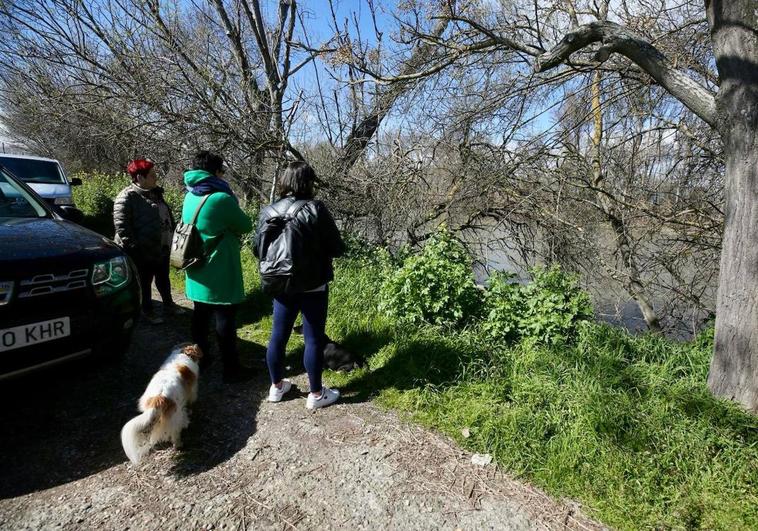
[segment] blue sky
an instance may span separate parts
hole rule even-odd
[[[338,21],[342,23],[347,17],[351,22],[350,27],[353,28],[353,14],[355,13],[363,38],[373,38],[374,32],[369,8],[366,0],[333,0],[333,4]],[[322,39],[331,35],[331,15],[328,0],[299,0],[298,6],[302,13],[312,17],[313,27],[320,35]],[[383,26],[392,21],[391,15],[386,14],[388,10],[394,7],[394,2],[389,2],[379,0],[375,1],[378,25]]]
[[[339,28],[344,29],[346,23],[351,39],[357,39],[359,30],[361,40],[372,44],[376,43],[374,24],[367,0],[334,0],[332,3]],[[335,35],[334,22],[328,0],[298,0],[298,8],[307,29],[309,42],[312,47],[318,47],[324,44]],[[321,60],[317,59],[297,73],[293,81],[293,90],[290,96],[294,96],[300,88],[310,89],[315,82],[316,69],[318,69],[319,77],[322,87],[328,89],[335,86]],[[380,30],[385,30],[384,42],[386,47],[391,45],[389,34],[396,25],[391,13],[395,6],[395,1],[375,0],[376,12],[376,23]],[[267,4],[266,18],[270,21],[275,20],[276,1]],[[296,39],[305,41],[299,24],[296,33]],[[308,110],[301,108],[301,118]],[[300,58],[292,63],[299,63]]]
[[[357,34],[355,24],[356,19],[362,40],[371,43],[376,42],[373,22],[367,0],[334,0],[332,4],[335,10],[337,20],[341,27],[347,18],[349,31],[352,38],[356,38]],[[334,33],[329,0],[298,0],[298,8],[305,18],[305,23],[309,31],[310,42],[313,47],[326,42]],[[397,0],[375,0],[376,14],[376,23],[380,31],[384,31],[383,46],[386,51],[391,50],[393,45],[390,33],[396,30],[397,22],[394,18],[395,13],[403,14],[397,8]],[[306,87],[312,83],[315,74],[314,69],[318,67],[321,84],[330,87],[329,78],[320,60],[301,70],[294,82],[295,86]],[[534,109],[532,113],[538,115],[530,125],[530,129],[543,131],[553,125],[555,117],[552,111],[540,112],[544,109]],[[383,129],[403,128],[403,115],[394,113],[383,124]],[[272,1],[267,7],[269,8],[268,19],[273,20],[276,3]],[[499,135],[495,134],[490,140],[497,144]],[[554,100],[547,105],[555,104],[558,100]]]

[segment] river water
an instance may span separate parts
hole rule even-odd
[[[581,285],[591,296],[597,319],[616,326],[620,326],[633,333],[641,333],[647,331],[647,326],[637,303],[622,287],[619,283],[604,275],[596,274],[591,278],[586,274],[580,276]],[[508,249],[503,245],[484,244],[481,237],[466,242],[478,261],[474,264],[474,272],[477,283],[484,284],[489,276],[497,270],[516,274],[518,282],[527,282],[530,278],[522,257],[517,252]],[[663,319],[664,327],[666,335],[675,339],[688,340],[702,328],[705,317],[705,313],[685,303],[672,308],[668,294],[661,291],[652,294],[650,302],[658,312],[665,307],[671,310],[676,317],[669,316]],[[715,301],[716,285],[708,287],[710,299]],[[490,236],[489,241],[503,241]],[[540,260],[529,260],[533,263],[540,263]]]

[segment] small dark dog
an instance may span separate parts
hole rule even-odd
[[[351,371],[360,367],[360,361],[358,357],[338,343],[333,341],[325,333],[324,360],[325,366],[331,370],[345,372]],[[303,335],[302,325],[298,325],[293,328],[295,333]]]

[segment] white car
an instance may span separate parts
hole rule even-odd
[[[64,206],[74,206],[71,186],[81,185],[81,180],[76,178],[68,180],[58,160],[27,155],[0,154],[0,165],[25,182],[39,195],[51,205]]]

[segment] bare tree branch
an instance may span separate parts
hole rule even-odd
[[[710,91],[673,66],[660,51],[642,37],[626,28],[611,22],[595,22],[581,26],[570,32],[551,50],[538,57],[535,66],[536,71],[541,72],[555,67],[568,60],[571,54],[595,42],[604,44],[597,53],[597,59],[603,62],[614,52],[624,55],[641,67],[662,86],[698,116],[714,128],[718,128],[715,95]]]

